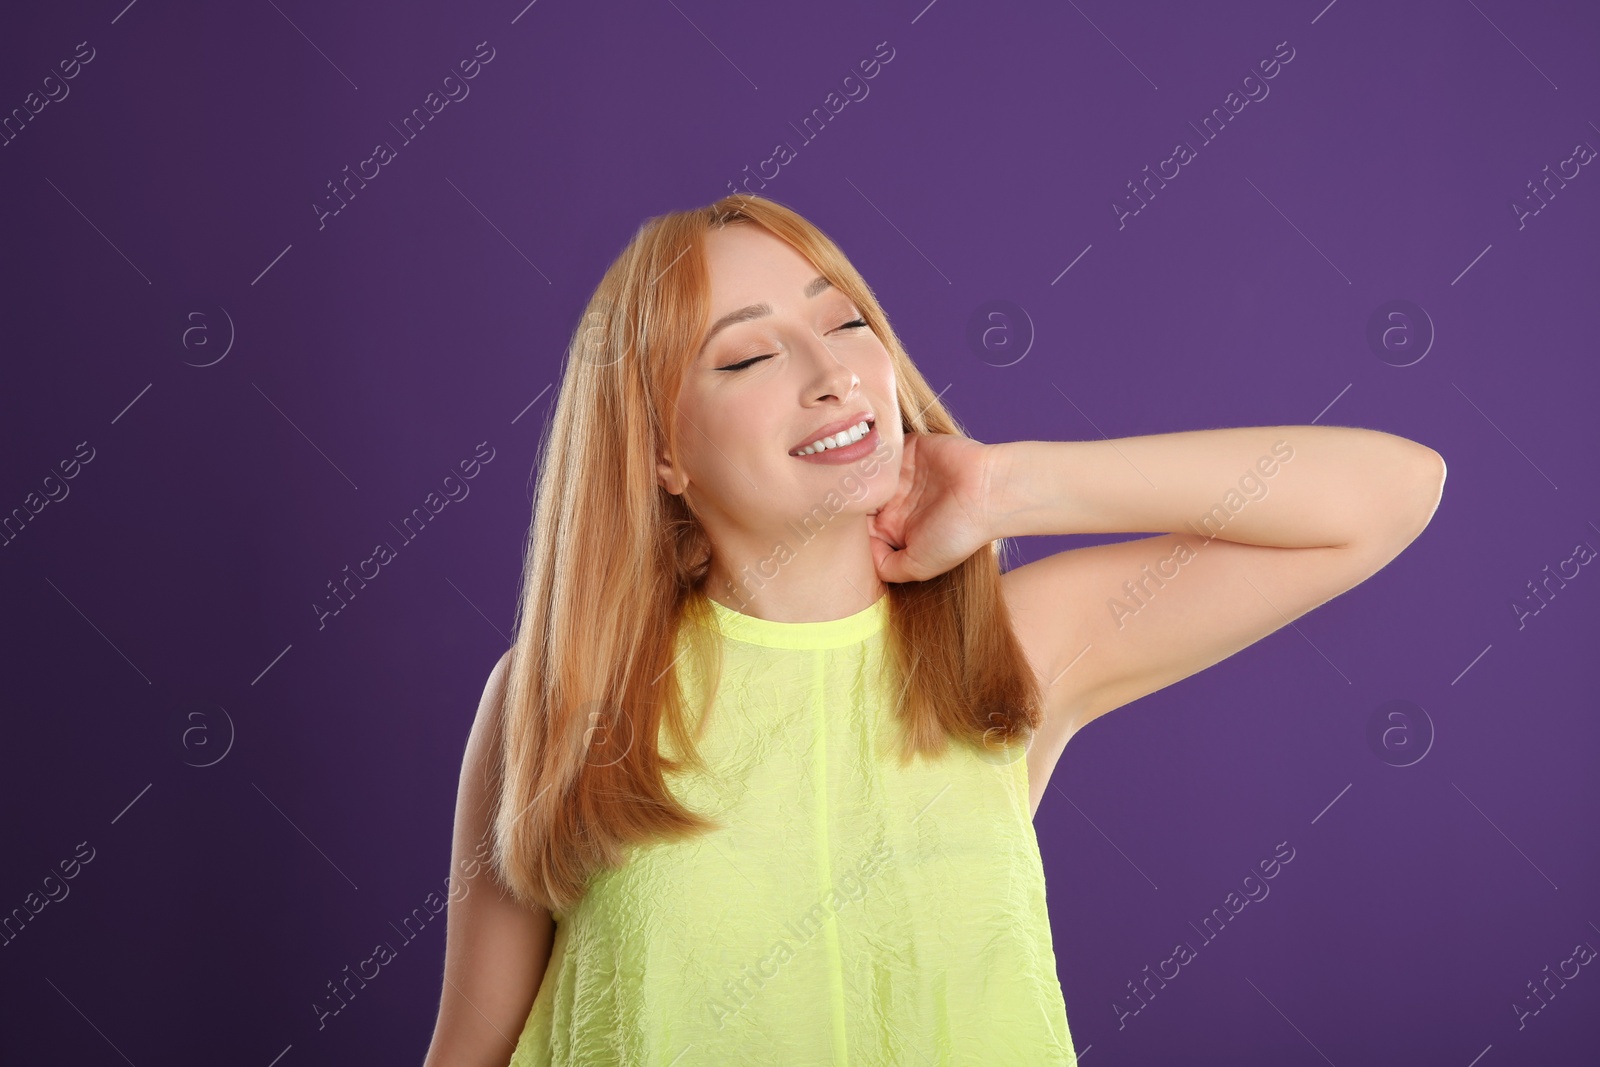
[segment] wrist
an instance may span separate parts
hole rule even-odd
[[[1031,535],[1029,519],[1034,504],[1029,498],[1029,482],[1027,473],[1030,468],[1029,447],[1035,442],[1014,441],[991,444],[987,514],[990,540]]]

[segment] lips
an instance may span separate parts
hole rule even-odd
[[[850,417],[826,424],[812,432],[789,449],[790,454],[794,454],[824,437],[831,437],[864,421],[869,422],[869,430],[875,418],[871,411],[861,411]]]

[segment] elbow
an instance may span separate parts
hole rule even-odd
[[[1421,513],[1421,524],[1418,532],[1430,522],[1442,499],[1443,488],[1447,477],[1447,468],[1445,460],[1440,453],[1433,449],[1424,447],[1424,452],[1421,460],[1422,470],[1420,475],[1419,502],[1419,509]]]
[[[1381,555],[1386,561],[1401,552],[1428,527],[1440,503],[1446,475],[1446,463],[1437,450],[1406,440],[1397,457],[1381,459],[1383,474],[1372,486],[1371,495],[1364,503],[1359,535],[1346,542],[1346,547],[1356,547]]]
[[[1440,504],[1447,473],[1446,463],[1440,452],[1422,445],[1416,445],[1405,475],[1395,483],[1399,493],[1391,508],[1391,516],[1401,548],[1416,539],[1429,525]]]

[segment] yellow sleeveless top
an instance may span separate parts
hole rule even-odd
[[[888,596],[857,614],[833,621],[784,623],[754,618],[711,601],[723,649],[722,680],[698,746],[712,774],[668,776],[673,793],[692,809],[719,819],[726,828],[683,841],[636,846],[623,867],[600,872],[568,915],[558,914],[548,966],[508,1067],[559,1065],[662,1067],[761,1065],[1076,1065],[1053,950],[1042,865],[1029,811],[1027,767],[1021,746],[992,754],[953,740],[942,757],[899,765],[893,698],[881,682]],[[678,658],[691,717],[703,701],[702,680]],[[677,755],[663,732],[663,752]]]

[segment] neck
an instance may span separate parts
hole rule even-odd
[[[847,523],[842,515],[839,527],[824,529],[807,541],[793,526],[776,538],[752,538],[751,542],[773,544],[771,552],[729,552],[716,545],[704,590],[708,597],[735,611],[774,622],[830,621],[853,615],[875,604],[889,589],[876,573],[865,516],[852,516]]]

